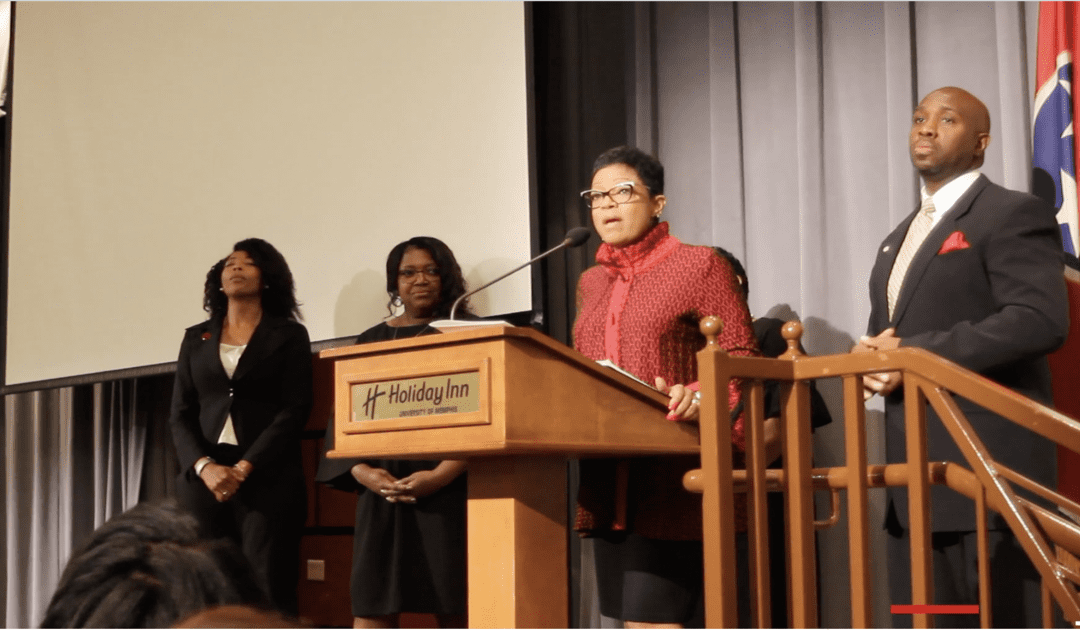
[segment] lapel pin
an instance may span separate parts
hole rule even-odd
[[[211,335],[212,336],[210,332],[205,332],[201,335],[201,339],[204,341],[211,339]]]
[[[889,245],[885,245],[882,250],[883,253],[889,251],[890,247]]]

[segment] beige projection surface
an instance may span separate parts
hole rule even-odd
[[[529,201],[524,10],[519,2],[205,3],[28,3],[19,5],[15,35],[7,381],[12,384],[174,361],[184,328],[203,320],[202,289],[206,271],[240,239],[257,235],[276,245],[290,262],[312,340],[357,334],[386,316],[385,258],[392,245],[416,234],[440,237],[454,250],[472,287],[529,258]],[[531,309],[529,273],[521,272],[478,296],[473,303],[482,315]]]

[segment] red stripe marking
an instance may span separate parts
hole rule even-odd
[[[891,605],[891,614],[979,614],[979,605]]]

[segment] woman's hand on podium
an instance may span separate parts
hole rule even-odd
[[[666,381],[661,377],[657,376],[655,380],[656,387],[660,392],[670,396],[670,400],[668,405],[669,411],[666,418],[673,421],[698,420],[700,412],[699,398],[696,392],[682,384],[667,385]]]

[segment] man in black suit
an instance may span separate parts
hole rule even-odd
[[[870,279],[871,311],[867,335],[853,352],[909,346],[924,348],[1044,404],[1051,404],[1050,372],[1045,356],[1063,344],[1069,326],[1060,235],[1053,209],[1036,197],[997,186],[978,172],[990,139],[990,117],[982,102],[960,88],[946,87],[927,94],[914,111],[909,139],[911,160],[923,179],[922,207],[902,222],[882,243]],[[978,582],[974,503],[947,488],[935,487],[931,492],[934,604],[978,604]],[[990,516],[994,624],[1014,627],[1040,623],[1038,576],[1000,516]],[[1053,444],[963,399],[958,404],[996,460],[1054,488],[1057,462]],[[907,492],[904,488],[890,489],[888,509],[890,592],[893,605],[911,603]],[[886,398],[886,449],[889,462],[905,461],[903,393],[898,372],[865,376],[866,395],[880,394]],[[930,461],[966,462],[941,422],[931,411],[927,419],[927,443]],[[978,616],[937,616],[938,625],[978,625]],[[894,626],[911,623],[910,615],[893,617]]]

